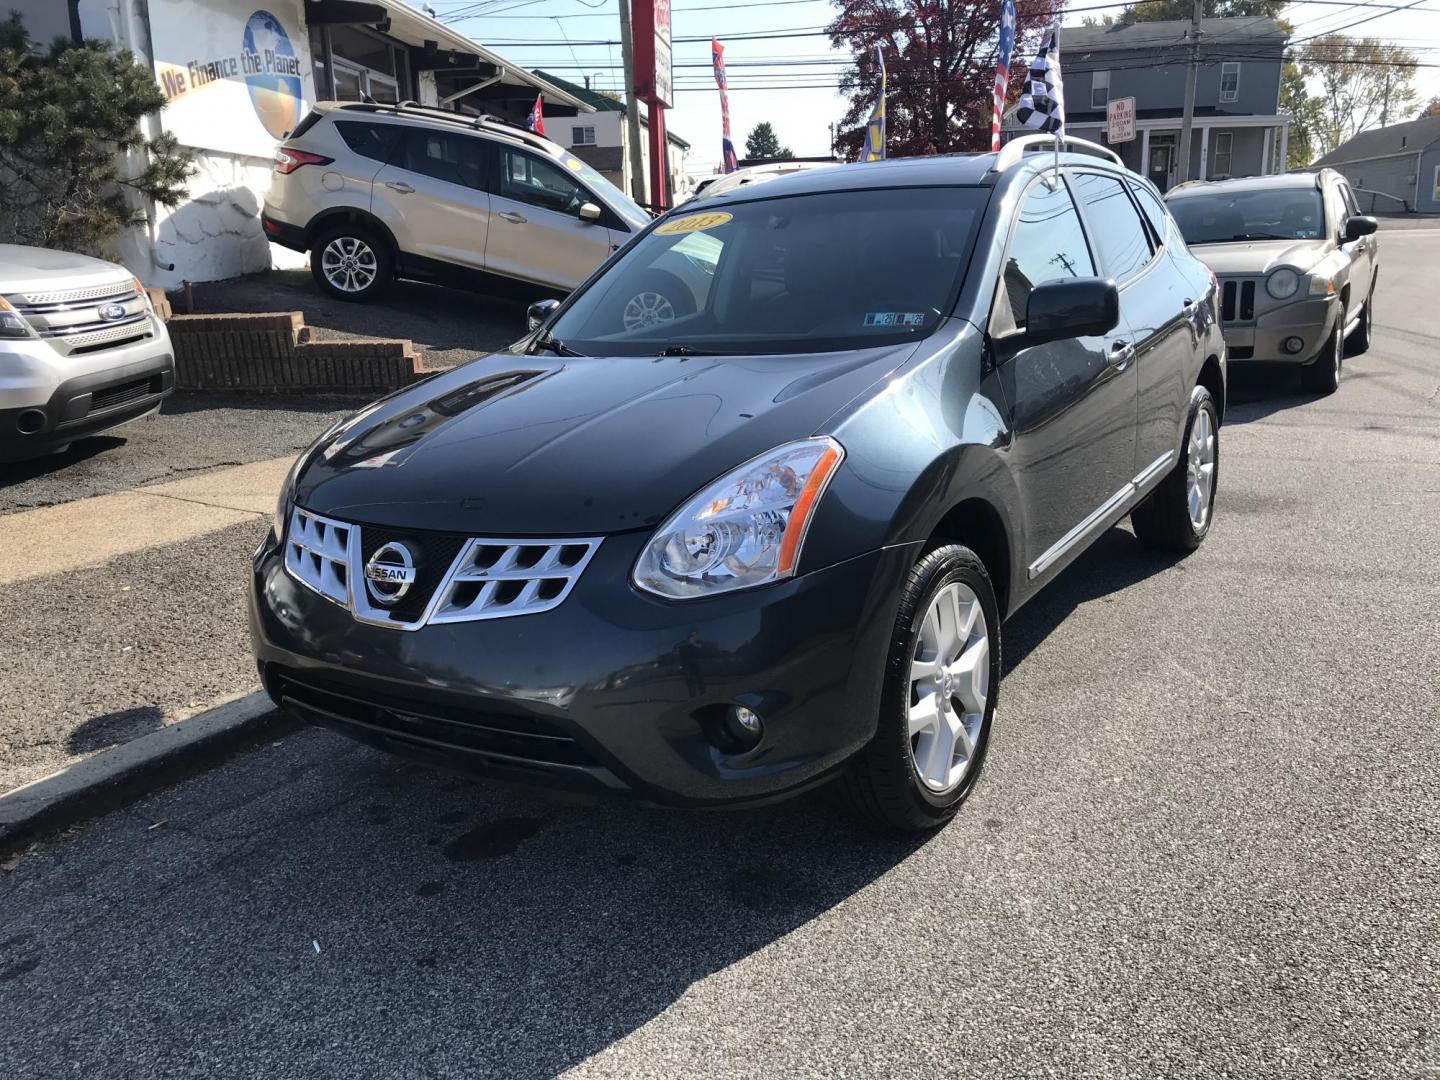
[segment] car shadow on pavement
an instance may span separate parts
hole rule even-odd
[[[1317,400],[1316,395],[1302,392],[1298,367],[1284,364],[1248,363],[1244,367],[1229,366],[1226,409],[1222,425],[1239,425],[1264,419],[1279,412],[1312,403]]]
[[[126,438],[107,434],[78,439],[62,452],[46,454],[16,462],[0,462],[0,488],[30,480],[53,473],[92,458],[125,444]]]
[[[1082,604],[1107,597],[1175,566],[1182,556],[1145,547],[1128,528],[1116,525],[1104,534],[1034,598],[1005,623],[1002,653],[1002,673],[1006,675],[1019,666],[1033,650]]]
[[[69,754],[78,756],[112,747],[158,730],[164,726],[163,712],[152,704],[114,711],[86,720],[70,731],[66,741],[66,748]]]

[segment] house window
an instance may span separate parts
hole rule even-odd
[[[1232,166],[1233,132],[1220,132],[1215,134],[1213,174],[1215,178],[1227,177],[1231,174]]]
[[[1109,71],[1095,71],[1092,77],[1091,100],[1091,109],[1105,109],[1109,99]]]
[[[1223,103],[1237,101],[1240,77],[1240,62],[1223,62],[1220,83],[1219,101]]]
[[[572,131],[572,146],[592,146],[596,144],[596,130],[594,126],[573,126]]]

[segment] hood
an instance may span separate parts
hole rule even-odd
[[[78,288],[115,282],[129,283],[132,274],[121,266],[80,254],[37,247],[0,244],[0,293],[7,294],[47,291],[63,288]]]
[[[1217,275],[1263,275],[1281,266],[1289,266],[1302,273],[1307,272],[1331,250],[1331,243],[1323,239],[1309,240],[1253,241],[1192,245],[1189,250]]]
[[[363,410],[312,449],[296,480],[296,500],[305,508],[343,520],[491,536],[590,536],[655,526],[698,489],[745,461],[777,445],[817,433],[831,416],[903,362],[917,346],[908,344],[840,353],[762,356],[575,358],[494,354],[432,378]]]

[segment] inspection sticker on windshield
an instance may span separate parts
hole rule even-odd
[[[729,222],[733,216],[727,212],[710,212],[688,215],[665,223],[656,228],[655,233],[667,235],[687,233],[712,229]]]
[[[869,327],[875,326],[882,327],[894,326],[907,327],[922,326],[925,321],[924,313],[912,312],[871,312],[864,315],[864,326]]]

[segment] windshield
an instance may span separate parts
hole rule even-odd
[[[918,188],[809,194],[734,204],[670,216],[626,250],[616,262],[565,307],[550,327],[551,335],[569,349],[594,355],[654,355],[667,349],[689,353],[751,354],[831,351],[916,340],[930,333],[954,302],[989,192],[975,188]]]
[[[1202,193],[1169,200],[1168,207],[1188,244],[1205,244],[1249,240],[1306,240],[1322,238],[1324,229],[1321,197],[1318,189],[1297,187],[1247,191]]]
[[[589,186],[609,202],[623,216],[640,223],[647,222],[651,216],[622,191],[591,166],[573,155],[566,155],[564,160],[567,167],[575,172],[587,182]]]

